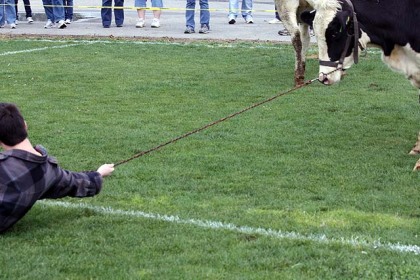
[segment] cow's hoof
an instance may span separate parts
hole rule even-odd
[[[416,155],[420,154],[420,150],[416,149],[413,148],[409,153],[409,155]]]
[[[420,160],[418,160],[413,169],[413,171],[417,171],[420,170]]]
[[[300,86],[304,85],[305,81],[304,82],[304,77],[299,77],[301,78],[295,78],[295,86]]]

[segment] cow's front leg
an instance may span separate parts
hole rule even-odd
[[[420,170],[420,158],[415,165],[413,171],[416,171]]]
[[[296,29],[294,34],[292,34],[292,44],[295,50],[295,86],[302,85],[304,82],[305,69],[306,67],[305,57],[303,53],[303,44],[301,38],[301,34],[299,29]]]
[[[409,154],[411,155],[415,155],[420,154],[420,132],[419,132],[417,141],[413,148],[412,149]],[[418,163],[419,165],[419,162]]]

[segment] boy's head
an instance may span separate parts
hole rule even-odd
[[[27,131],[25,122],[23,117],[18,109],[15,104],[5,103],[0,103],[0,142],[8,146],[14,146],[18,144],[27,138]]]

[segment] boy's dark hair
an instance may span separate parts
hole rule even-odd
[[[19,143],[26,139],[28,135],[27,132],[25,122],[23,117],[16,105],[8,103],[0,103],[0,142],[8,146],[14,146]]]

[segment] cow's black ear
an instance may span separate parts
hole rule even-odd
[[[305,11],[300,14],[300,18],[302,22],[307,24],[312,27],[313,27],[313,22],[315,17],[316,11],[314,10],[312,11]]]

